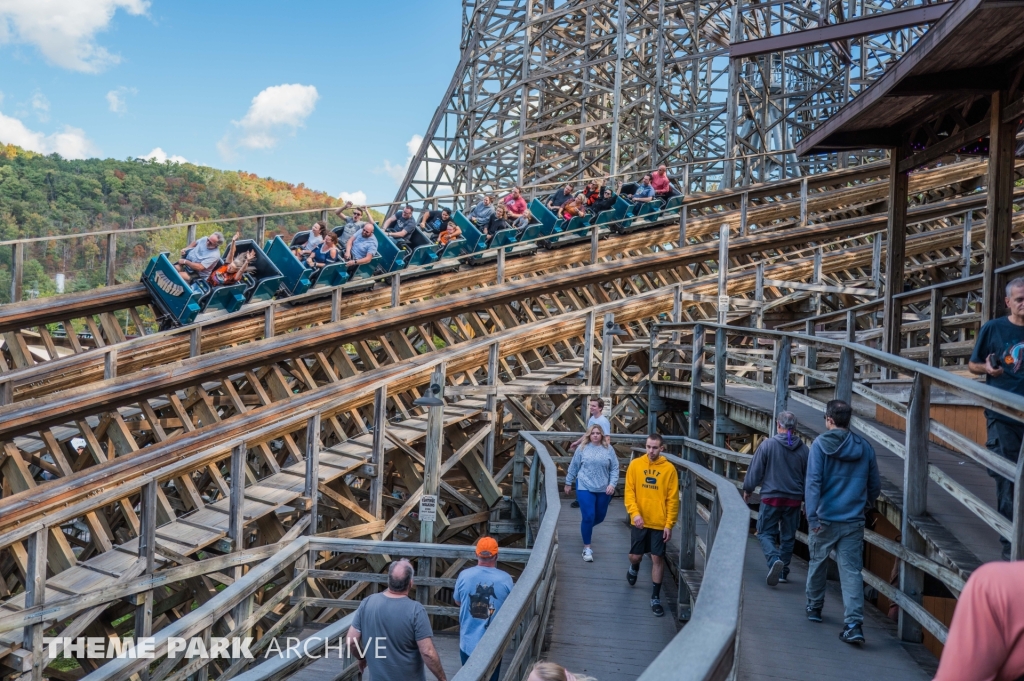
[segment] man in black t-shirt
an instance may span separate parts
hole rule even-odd
[[[439,210],[432,210],[424,213],[421,219],[420,228],[431,233],[435,237],[447,229],[448,223],[451,219],[450,211],[446,208]]]
[[[560,208],[567,202],[573,198],[573,183],[568,182],[557,190],[547,203],[547,207],[554,212],[558,213]]]
[[[1024,397],[1024,278],[1016,278],[1007,284],[1005,302],[1009,310],[1009,315],[986,322],[979,332],[974,350],[969,362],[969,368],[972,373],[986,376],[986,384]],[[987,448],[1006,459],[1016,463],[1019,457],[1024,431],[1024,423],[986,408],[987,430]],[[989,474],[995,478],[997,491],[997,510],[1008,519],[1012,517],[1014,494],[1014,483],[989,469]],[[1003,557],[1008,560],[1010,556],[1010,543],[1006,538],[1000,537],[1003,548]]]

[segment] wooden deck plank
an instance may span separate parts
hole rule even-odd
[[[766,585],[766,562],[757,539],[751,535],[746,551],[741,630],[739,677],[745,681],[803,681],[895,678],[904,681],[927,681],[933,674],[920,667],[896,636],[895,624],[869,603],[865,604],[864,632],[867,642],[863,649],[842,642],[838,635],[843,627],[843,605],[838,582],[828,582],[823,613],[824,622],[816,624],[807,620],[805,614],[806,562],[796,557],[792,561],[789,583],[772,588]]]
[[[606,520],[593,530],[594,563],[583,563],[579,510],[570,508],[570,499],[563,500],[558,525],[559,547],[556,566],[558,580],[552,617],[551,644],[544,657],[567,667],[570,671],[593,676],[602,681],[634,680],[677,633],[674,614],[676,588],[667,574],[662,589],[662,602],[666,609],[665,617],[655,617],[650,608],[651,586],[649,557],[642,563],[637,584],[630,588],[625,574],[628,567],[629,529],[625,522],[626,513],[621,498],[616,497],[611,503]]]

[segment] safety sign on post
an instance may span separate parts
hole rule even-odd
[[[418,516],[421,522],[432,522],[436,520],[437,496],[435,495],[424,495],[420,500]]]

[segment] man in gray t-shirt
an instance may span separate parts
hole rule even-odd
[[[384,593],[372,595],[362,601],[346,636],[347,649],[359,658],[360,671],[369,668],[372,681],[388,681],[394,679],[405,681],[425,681],[425,664],[439,681],[447,681],[432,639],[432,630],[424,608],[420,603],[408,597],[413,585],[413,569],[408,560],[398,560],[389,565],[388,588]]]

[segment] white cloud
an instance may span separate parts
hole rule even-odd
[[[349,201],[358,206],[367,204],[367,195],[362,191],[356,191],[354,192],[341,192],[338,197],[340,199],[344,201]]]
[[[145,15],[151,0],[0,0],[0,43],[21,43],[35,45],[50,63],[71,70],[94,73],[119,62],[121,58],[95,43],[95,35],[108,27],[118,9],[122,9],[132,15]]]
[[[381,172],[390,176],[396,184],[400,184],[404,179],[410,163],[418,151],[423,141],[423,137],[418,134],[414,134],[406,143],[408,155],[404,163],[398,164],[393,164],[388,160],[383,160],[383,166],[375,170],[375,172]]]
[[[114,113],[121,114],[125,113],[127,109],[126,95],[131,94],[137,94],[137,89],[122,86],[110,91],[106,95],[106,99],[108,103],[109,110]]]
[[[168,156],[166,152],[160,147],[156,147],[148,154],[139,158],[146,160],[152,160],[158,163],[164,163],[168,162],[177,163],[187,163],[188,161],[184,157],[176,155]]]
[[[49,114],[50,104],[48,100],[42,93],[35,92],[30,100],[30,104],[37,118],[42,122],[47,122],[49,118]]]
[[[56,153],[67,159],[81,159],[97,155],[98,151],[92,141],[87,138],[83,130],[66,125],[61,131],[47,135],[41,132],[33,131],[26,127],[22,121],[16,118],[6,116],[0,113],[0,142],[16,145],[29,150],[44,154]]]
[[[319,94],[315,86],[296,84],[283,84],[266,88],[254,97],[248,110],[241,120],[231,122],[240,131],[238,137],[229,133],[217,145],[222,155],[229,159],[234,156],[234,149],[238,147],[253,149],[270,149],[276,145],[281,134],[294,134],[314,111]]]

